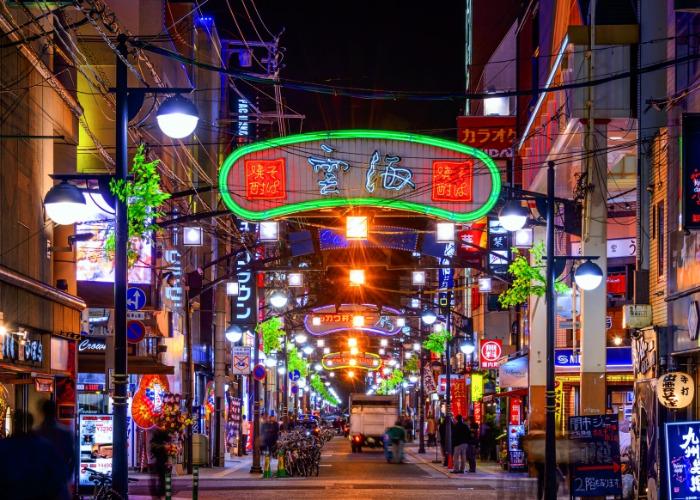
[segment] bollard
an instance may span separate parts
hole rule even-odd
[[[284,461],[284,452],[280,451],[278,454],[278,458],[277,469],[276,475],[278,478],[287,477],[287,473]]]
[[[264,458],[263,478],[272,478],[271,469],[270,456],[269,452],[265,452]]]
[[[195,465],[193,469],[193,483],[192,500],[198,500],[199,480],[199,466]]]
[[[167,470],[165,477],[165,499],[168,500],[172,500],[172,491],[171,472]]]

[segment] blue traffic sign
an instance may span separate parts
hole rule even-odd
[[[299,387],[296,385],[292,385],[291,388],[291,393],[293,394],[297,394],[299,391]]]
[[[142,341],[145,337],[146,332],[145,325],[140,321],[137,320],[127,321],[127,338],[128,342],[133,343],[138,343]]]
[[[295,369],[295,370],[290,371],[288,375],[290,380],[294,382],[298,381],[300,379],[301,375],[299,370]]]
[[[265,365],[259,364],[254,367],[253,372],[253,376],[256,380],[261,381],[265,378],[266,374],[266,370],[264,366]]]
[[[136,311],[142,309],[146,304],[146,295],[144,291],[139,288],[135,287],[130,287],[127,291],[127,309],[131,311]]]

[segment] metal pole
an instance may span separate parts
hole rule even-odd
[[[546,380],[546,394],[545,451],[544,475],[545,485],[545,500],[556,500],[557,490],[556,468],[555,401],[555,375],[554,352],[555,320],[555,299],[554,286],[555,278],[554,257],[555,194],[554,162],[550,161],[547,167],[547,205],[546,228],[547,263],[546,280]]]
[[[446,415],[445,438],[445,443],[447,452],[446,461],[448,466],[449,460],[448,456],[452,454],[452,438],[451,433],[452,427],[451,396],[451,348],[451,338],[446,343],[445,358],[446,356]],[[451,292],[447,292],[447,315],[446,328],[451,337],[452,331],[451,328]]]
[[[193,401],[193,391],[194,383],[193,379],[194,369],[192,351],[191,316],[191,308],[189,292],[189,285],[186,282],[184,292],[185,320],[184,324],[185,328],[186,371],[185,397],[186,411],[192,417]],[[193,439],[192,424],[187,425],[185,443],[185,457],[187,474],[193,474]]]
[[[259,431],[260,433],[260,382],[256,379],[254,379],[253,384],[253,454],[250,473],[262,473],[261,463]],[[255,327],[254,336],[254,344],[253,348],[254,352],[254,366],[259,365],[259,344],[260,342],[258,329]]]
[[[285,420],[285,425],[289,424],[288,423],[288,393],[289,389],[288,384],[288,356],[287,352],[288,332],[285,327],[285,338],[283,347],[284,367],[285,368],[283,378],[283,395],[282,399],[283,403],[282,406],[283,416]]]
[[[419,370],[420,384],[420,388],[418,405],[419,417],[419,446],[418,453],[422,454],[426,453],[425,446],[425,437],[424,433],[425,417],[425,405],[424,382],[423,372],[424,370],[424,363],[425,357],[421,349],[420,358],[420,366]]]
[[[113,397],[114,429],[112,477],[114,491],[123,498],[128,499],[128,457],[127,406],[128,402],[127,389],[128,380],[127,359],[126,315],[127,311],[126,297],[128,280],[127,273],[128,218],[127,213],[127,204],[116,197],[115,232],[115,267],[114,290],[114,350]],[[116,61],[116,128],[115,177],[117,182],[126,182],[128,169],[127,160],[128,94],[127,67],[117,54]],[[118,48],[120,55],[127,58],[126,36],[121,34],[118,38]]]

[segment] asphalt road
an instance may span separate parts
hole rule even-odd
[[[493,468],[472,474],[455,475],[447,473],[444,468],[431,463],[434,453],[418,456],[409,451],[404,464],[387,464],[381,450],[365,450],[361,453],[351,453],[349,443],[341,438],[335,438],[324,447],[319,477],[311,478],[260,479],[243,471],[232,476],[204,477],[200,480],[199,499],[270,499],[274,500],[359,499],[394,499],[423,500],[464,498],[510,500],[535,498],[534,482],[525,478],[498,472]],[[190,478],[173,478],[173,497],[179,499],[192,498]],[[142,481],[131,489],[130,498],[148,498],[146,483]]]

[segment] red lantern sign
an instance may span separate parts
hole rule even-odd
[[[484,340],[481,342],[480,353],[480,364],[482,369],[498,368],[500,359],[502,355],[502,339],[496,339],[494,340]]]

